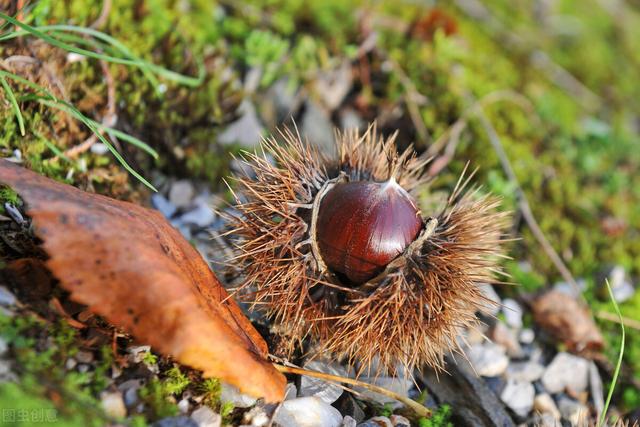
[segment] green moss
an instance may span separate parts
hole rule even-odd
[[[449,405],[444,404],[438,407],[437,409],[430,418],[420,418],[418,422],[418,427],[454,427],[450,420],[451,414],[451,409]]]

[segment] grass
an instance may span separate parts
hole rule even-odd
[[[185,76],[144,60],[134,54],[123,43],[108,35],[94,29],[68,25],[54,25],[35,27],[0,12],[0,19],[7,23],[17,26],[23,30],[9,31],[0,34],[0,42],[20,37],[31,36],[38,38],[55,47],[84,56],[117,64],[125,65],[139,69],[152,84],[158,94],[162,94],[157,76],[193,88],[201,85],[204,79],[204,69],[200,63],[198,77]],[[155,159],[159,158],[157,152],[144,142],[124,132],[106,126],[89,118],[69,103],[56,97],[44,87],[7,71],[0,70],[0,83],[10,103],[22,136],[26,134],[24,118],[14,91],[7,80],[14,80],[45,96],[28,95],[20,98],[21,102],[34,101],[46,106],[65,112],[84,124],[109,150],[116,159],[128,172],[153,191],[157,191],[153,185],[149,182],[124,159],[104,133],[113,135],[141,149],[151,155]],[[90,44],[96,51],[81,48],[76,44]],[[63,154],[50,143],[46,145],[59,155]],[[73,36],[73,32],[94,39],[94,40]],[[114,51],[112,56],[98,51]]]
[[[625,329],[621,312],[615,299],[610,285],[608,279],[605,281],[609,296],[614,307],[615,311],[618,316],[621,330],[621,344],[618,353],[618,357],[612,380],[610,384],[609,389],[603,410],[598,421],[598,427],[604,426],[606,422],[606,415],[608,411],[619,375],[623,360],[625,345]]]

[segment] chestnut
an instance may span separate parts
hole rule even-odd
[[[500,268],[504,230],[508,228],[509,214],[498,210],[500,200],[477,189],[465,190],[468,179],[461,179],[440,208],[421,209],[416,193],[428,198],[426,171],[428,160],[411,149],[399,153],[393,137],[386,139],[380,136],[373,125],[363,134],[353,130],[336,136],[337,154],[328,158],[292,132],[285,130],[283,144],[274,139],[264,140],[261,154],[248,154],[245,160],[252,172],[235,180],[236,215],[231,216],[229,236],[234,236],[235,262],[243,280],[237,294],[266,312],[282,338],[276,351],[284,357],[292,357],[298,350],[313,348],[313,353],[345,360],[365,371],[375,364],[379,373],[392,373],[400,363],[409,373],[416,365],[443,368],[445,353],[462,350],[457,346],[460,329],[477,325],[476,311],[486,310],[488,303],[479,285],[492,282]],[[307,338],[313,339],[313,345],[302,345]],[[424,206],[435,206],[432,200],[425,200]]]
[[[383,183],[361,181],[340,183],[332,187],[324,196],[320,204],[317,223],[317,237],[320,254],[330,271],[346,278],[349,283],[361,284],[381,273],[390,262],[404,252],[408,245],[415,240],[422,227],[422,218],[414,200],[393,178]]]

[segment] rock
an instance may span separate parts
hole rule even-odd
[[[227,145],[236,143],[247,148],[252,148],[258,145],[262,139],[263,127],[259,119],[253,104],[247,100],[244,100],[237,111],[242,114],[240,118],[228,126],[218,137],[218,142]]]
[[[4,338],[0,336],[0,357],[2,357],[7,353],[8,349],[8,344]]]
[[[557,354],[551,363],[546,369],[542,377],[542,384],[549,393],[558,393],[568,389],[574,392],[581,392],[586,390],[588,383],[589,361],[583,358],[569,354],[569,353],[562,352]]]
[[[376,416],[358,425],[358,427],[393,427],[393,425],[390,419],[386,417],[382,416]]]
[[[493,286],[487,283],[480,284],[480,290],[483,297],[487,300],[482,302],[483,309],[490,315],[497,316],[501,309],[501,305],[502,303],[501,299],[493,287]]]
[[[287,400],[294,399],[298,397],[297,392],[297,387],[292,383],[288,383],[285,390],[285,395],[283,400]]]
[[[77,365],[77,361],[73,358],[68,358],[65,363],[65,368],[68,370],[73,370]]]
[[[603,384],[598,369],[596,365],[593,361],[589,361],[589,373],[590,395],[592,399],[594,408],[596,409],[596,414],[600,415],[604,409],[604,397]]]
[[[284,427],[340,427],[343,417],[337,409],[316,397],[303,397],[295,399],[284,401],[274,417],[274,421]]]
[[[213,210],[208,206],[204,203],[199,203],[196,208],[187,212],[180,217],[181,222],[185,224],[194,225],[203,228],[210,224],[214,222],[215,216]]]
[[[216,413],[207,406],[202,406],[194,411],[191,415],[191,419],[195,421],[199,427],[220,427],[222,420],[221,415]]]
[[[508,367],[506,371],[506,375],[507,379],[528,382],[534,382],[541,378],[545,371],[545,367],[538,363],[526,361],[528,362],[512,362]]]
[[[553,399],[548,393],[542,393],[535,396],[534,403],[534,410],[542,414],[549,414],[556,420],[560,419],[561,415]]]
[[[475,345],[471,347],[467,353],[468,358],[476,372],[481,376],[490,377],[498,376],[505,372],[509,363],[509,360],[505,353],[505,349],[498,345],[491,343],[487,343],[482,345]]]
[[[12,306],[16,304],[16,297],[5,287],[4,286],[0,286],[0,306],[4,306],[8,307]]]
[[[309,100],[306,104],[305,112],[302,121],[301,131],[304,137],[308,138],[309,141],[319,147],[324,153],[332,153],[335,151],[333,126],[328,112],[315,103]]]
[[[506,383],[505,379],[501,376],[497,376],[499,377],[484,377],[484,380],[486,384],[491,390],[492,392],[498,396],[502,393],[506,384]]]
[[[178,208],[182,208],[189,205],[194,196],[195,192],[193,185],[189,180],[178,180],[172,184],[169,193],[169,200],[171,204]]]
[[[371,377],[360,378],[361,381],[379,386],[403,396],[407,397],[409,391],[413,385],[412,381],[404,377],[379,377],[375,378]],[[360,394],[360,398],[364,400],[369,400],[382,405],[389,405],[395,409],[403,406],[403,404],[389,397],[360,387],[356,387],[356,391]]]
[[[563,419],[576,426],[578,425],[582,425],[582,421],[586,421],[589,413],[588,408],[584,405],[574,400],[564,396],[562,396],[558,401],[558,407],[561,415]]]
[[[127,411],[122,396],[121,392],[103,392],[100,397],[101,397],[101,405],[105,413],[109,416],[117,419],[126,417]]]
[[[4,205],[5,212],[12,218],[17,224],[21,225],[25,223],[24,216],[23,218],[22,214],[18,208],[17,208],[12,204],[8,202],[5,202]]]
[[[109,148],[104,144],[99,142],[95,142],[90,148],[90,150],[93,154],[100,155],[104,155],[108,153],[109,152]]]
[[[147,345],[141,346],[131,346],[127,348],[127,351],[130,355],[129,359],[133,363],[141,363],[144,359],[147,353],[150,353],[151,347]]]
[[[523,356],[523,352],[514,332],[501,322],[497,321],[489,331],[489,338],[495,343],[505,348],[509,357],[514,358],[520,358]]]
[[[523,418],[527,416],[533,407],[535,394],[534,386],[530,382],[514,380],[508,380],[506,386],[500,396],[501,400],[515,413],[519,416]]]
[[[337,408],[338,408],[341,414],[349,416],[354,419],[357,423],[362,422],[365,418],[365,414],[362,408],[360,403],[355,400],[351,394],[346,394],[336,403],[338,404]]]
[[[300,382],[300,386],[299,395],[304,397],[309,396],[315,396],[327,403],[331,404],[337,400],[343,393],[343,389],[335,383],[331,383],[320,379],[302,375]],[[348,376],[347,370],[335,363],[321,359],[317,359],[305,363],[304,368],[310,370],[346,377]]]
[[[265,426],[269,423],[271,419],[265,411],[265,409],[259,406],[254,406],[248,411],[243,415],[243,423],[248,424],[254,427],[261,427]]]
[[[177,404],[178,409],[180,413],[185,414],[189,412],[190,407],[190,403],[188,398],[182,398]],[[125,403],[126,405],[126,401],[125,399]]]
[[[581,293],[586,289],[586,281],[580,279],[575,282],[578,285],[578,289],[566,282],[559,282],[554,285],[553,290],[560,292],[575,299],[579,298]]]
[[[357,422],[355,419],[348,415],[346,415],[343,419],[341,426],[342,427],[355,427],[357,426]]]
[[[151,196],[151,203],[153,207],[159,211],[166,218],[170,218],[174,215],[178,208],[174,205],[160,193],[156,193]]]
[[[222,382],[221,385],[220,400],[223,402],[232,404],[236,407],[243,408],[251,407],[256,403],[257,399],[253,397],[243,394],[235,387],[226,383]]]
[[[518,340],[523,344],[527,345],[533,343],[535,339],[535,334],[533,330],[529,328],[525,328],[521,330],[520,331],[518,335]]]
[[[622,266],[618,265],[613,267],[608,276],[609,283],[615,300],[619,303],[623,302],[631,298],[635,293],[635,288],[628,279],[625,269]],[[605,298],[603,299],[608,299],[608,292],[605,285],[601,293]]]
[[[534,425],[537,427],[561,427],[560,420],[552,415],[544,413],[545,414],[536,414],[534,418]]]
[[[411,423],[410,422],[406,417],[399,415],[394,414],[390,416],[390,418],[391,422],[394,427],[411,427]]]
[[[523,312],[522,308],[518,302],[512,299],[508,298],[503,300],[503,304],[502,311],[505,317],[505,321],[507,325],[513,328],[518,330],[522,328],[523,324],[522,322]]]
[[[198,425],[195,421],[190,418],[186,416],[177,416],[175,417],[171,417],[162,419],[155,422],[150,427],[198,427]]]

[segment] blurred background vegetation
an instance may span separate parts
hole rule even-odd
[[[378,2],[350,0],[251,0],[247,1],[181,0],[42,0],[35,2],[0,2],[3,11],[36,29],[57,23],[98,30],[122,42],[134,56],[185,76],[203,77],[195,84],[159,76],[152,78],[140,67],[84,57],[27,34],[0,41],[1,69],[35,82],[92,119],[144,141],[159,154],[157,159],[115,137],[111,139],[128,164],[151,182],[158,173],[207,181],[215,191],[225,191],[221,179],[231,171],[233,154],[256,147],[251,138],[229,133],[230,125],[243,119],[247,130],[256,119],[265,135],[294,120],[312,141],[326,147],[332,136],[326,126],[364,126],[373,120],[388,135],[398,129],[401,142],[450,160],[436,179],[435,188],[451,186],[468,160],[478,170],[477,181],[505,198],[506,208],[518,212],[516,186],[505,174],[489,139],[492,128],[499,138],[543,232],[573,274],[585,287],[584,294],[594,311],[611,310],[603,288],[605,274],[612,266],[622,266],[633,279],[640,277],[640,84],[640,2],[633,0],[482,0]],[[33,99],[34,89],[16,80],[10,81],[27,128],[23,137],[6,91],[2,92],[0,155],[19,158],[33,170],[80,187],[125,199],[144,201],[150,191],[132,177],[108,151],[79,147],[91,137],[91,130],[68,114]],[[499,290],[504,295],[535,291],[564,280],[517,212],[513,232],[523,238],[512,245],[506,268],[518,286]],[[68,44],[115,56],[123,53],[94,36],[60,29],[45,32]],[[630,330],[625,363],[640,381],[640,333]],[[618,390],[619,404],[628,410],[640,406],[640,392],[630,386]],[[620,332],[616,324],[600,322],[614,360]],[[625,316],[640,321],[640,292],[620,305]],[[6,22],[1,31],[6,36],[17,29]]]

